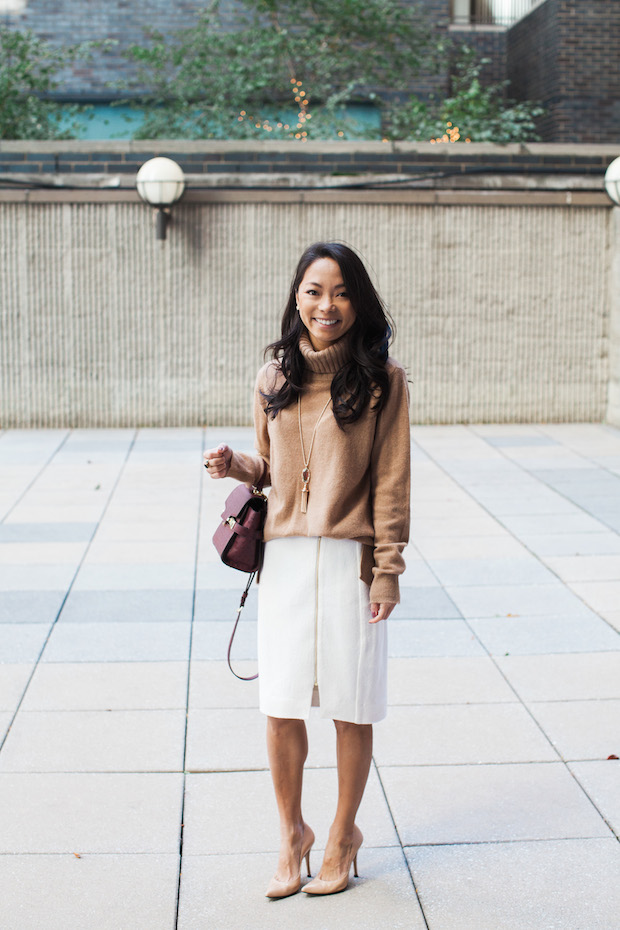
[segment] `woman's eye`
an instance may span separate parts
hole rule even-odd
[[[313,289],[308,289],[306,293],[310,296],[315,296],[317,293],[317,291]]]
[[[346,298],[344,299],[348,298],[348,294],[345,292],[343,292],[337,295],[339,297]]]

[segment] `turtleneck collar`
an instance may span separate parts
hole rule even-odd
[[[307,367],[310,371],[320,374],[335,374],[350,359],[350,336],[346,334],[336,342],[324,349],[318,351],[314,349],[308,335],[305,333],[300,336],[299,347]]]

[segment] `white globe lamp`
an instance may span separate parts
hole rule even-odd
[[[162,240],[166,239],[166,231],[170,216],[170,209],[173,203],[179,200],[185,189],[185,178],[182,168],[173,160],[166,157],[159,156],[148,160],[140,168],[136,177],[136,185],[139,195],[144,201],[157,208],[156,229],[156,238]]]
[[[620,156],[610,163],[606,171],[604,181],[606,191],[611,200],[617,205],[620,205]]]

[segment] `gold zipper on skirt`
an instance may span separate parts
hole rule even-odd
[[[321,537],[318,537],[315,577],[315,645],[314,668],[314,688],[318,688],[318,609],[319,587],[319,561],[320,553]]]

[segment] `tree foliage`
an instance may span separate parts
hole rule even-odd
[[[477,59],[472,49],[464,46],[453,67],[452,90],[447,98],[425,102],[415,95],[389,108],[389,133],[392,138],[446,142],[466,141],[501,143],[535,141],[539,139],[536,129],[536,120],[545,112],[540,105],[530,101],[516,102],[507,97],[508,80],[489,85],[481,83],[480,75],[484,65],[491,63],[489,59]]]
[[[338,131],[351,130],[342,119],[342,105],[357,100],[376,100],[378,87],[404,92],[420,69],[433,64],[438,44],[423,11],[414,4],[390,0],[239,0],[233,8],[215,3],[202,13],[195,26],[168,37],[151,32],[149,45],[133,45],[128,53],[139,68],[135,86],[150,88],[138,105],[147,107],[147,115],[140,132],[140,137],[229,138],[255,137],[259,133],[275,138],[338,138]]]
[[[57,75],[68,64],[84,53],[84,47],[57,49],[36,37],[31,30],[20,32],[0,25],[0,139],[65,139],[74,138],[78,130],[76,115],[85,110],[84,106],[60,104],[48,98],[60,85]]]

